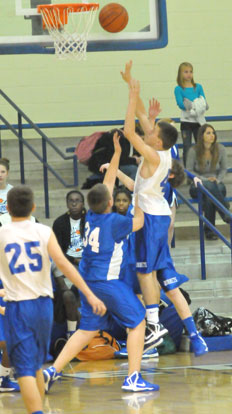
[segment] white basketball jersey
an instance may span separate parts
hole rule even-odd
[[[168,178],[169,171],[171,167],[172,163],[171,154],[171,149],[166,151],[157,151],[160,157],[160,161],[159,165],[154,173],[151,177],[147,178],[141,177],[140,173],[143,161],[139,165],[135,180],[135,184],[134,191],[135,195],[138,194],[138,204],[141,209],[146,213],[153,215],[172,215],[167,201],[164,197],[165,188]]]
[[[24,220],[17,222],[12,222],[3,226],[0,230],[0,274],[6,293],[6,299],[10,301],[17,301],[35,299],[41,296],[48,296],[53,297],[53,293],[50,270],[51,264],[47,249],[48,242],[52,231],[49,227],[39,223],[34,223],[29,220]]]

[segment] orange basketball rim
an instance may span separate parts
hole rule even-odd
[[[42,14],[43,22],[43,28],[50,27],[50,29],[54,28],[59,29],[68,23],[68,14],[73,13],[88,12],[92,10],[98,10],[100,4],[96,3],[67,3],[65,4],[47,4],[37,6],[37,11]],[[46,14],[46,23],[44,17]]]

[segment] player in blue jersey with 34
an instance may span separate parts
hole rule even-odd
[[[101,318],[94,315],[86,300],[82,296],[82,307],[80,327],[68,341],[53,365],[53,366],[43,371],[48,388],[58,378],[61,370],[71,360],[86,346],[97,333],[99,329],[108,330],[111,325],[112,318],[121,326],[128,329],[127,343],[128,355],[128,375],[125,379],[122,386],[122,390],[133,392],[158,390],[159,386],[148,382],[142,378],[140,372],[141,360],[144,349],[145,315],[145,309],[130,287],[122,281],[125,264],[124,258],[127,253],[127,236],[133,231],[137,231],[143,226],[144,216],[141,209],[135,206],[134,218],[126,217],[111,211],[113,203],[112,197],[121,151],[118,134],[114,133],[114,140],[115,152],[105,176],[103,184],[96,184],[89,192],[87,198],[90,209],[86,217],[83,255],[79,267],[79,271],[89,286],[107,306],[107,313]]]
[[[30,216],[35,207],[32,190],[26,186],[16,186],[7,193],[7,206],[13,221],[0,229],[0,272],[5,292],[6,306],[4,321],[4,330],[8,354],[19,384],[24,403],[29,414],[43,414],[42,401],[44,394],[44,380],[42,370],[42,365],[46,360],[50,342],[53,315],[52,302],[53,293],[50,270],[51,266],[50,256],[58,267],[78,288],[86,297],[90,305],[98,315],[103,315],[106,310],[104,303],[94,295],[72,264],[66,259],[61,250],[53,232],[49,227],[38,223],[34,223],[30,220]]]

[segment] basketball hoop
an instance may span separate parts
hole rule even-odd
[[[89,33],[92,27],[99,5],[98,3],[70,3],[68,4],[59,4],[37,5],[37,11],[42,14],[43,28],[47,29],[54,42],[55,52],[56,56],[61,59],[66,59],[73,58],[79,60],[86,60],[86,55],[87,41]]]

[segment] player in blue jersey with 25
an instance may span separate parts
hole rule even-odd
[[[121,152],[118,133],[114,133],[114,140],[115,152],[105,176],[103,184],[96,184],[89,192],[87,198],[90,209],[86,217],[83,255],[79,267],[79,271],[89,286],[107,306],[107,313],[101,318],[94,315],[86,300],[82,296],[82,315],[80,323],[80,328],[68,341],[52,367],[43,371],[48,388],[59,376],[60,370],[86,346],[97,333],[99,329],[108,330],[111,326],[112,318],[121,326],[128,329],[127,343],[128,355],[128,375],[123,382],[122,389],[126,391],[136,392],[141,391],[155,391],[159,389],[159,385],[151,384],[142,378],[140,372],[141,359],[144,349],[145,315],[145,309],[130,287],[122,281],[125,264],[124,258],[127,252],[127,236],[133,231],[137,231],[143,226],[144,216],[141,209],[135,206],[134,218],[126,217],[116,213],[111,213],[113,202],[112,196]]]

